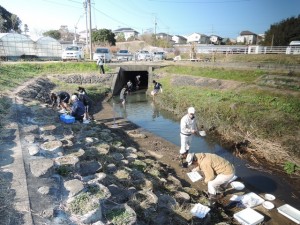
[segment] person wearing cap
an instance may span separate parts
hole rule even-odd
[[[188,113],[181,118],[180,125],[180,133],[181,147],[179,152],[180,152],[181,165],[183,166],[183,159],[185,159],[187,155],[188,154],[192,139],[192,134],[194,134],[197,132],[195,116],[195,108],[193,107],[189,107],[188,109]]]
[[[99,57],[98,56],[97,65],[98,65],[100,69],[100,73],[105,74],[104,65],[104,61],[103,56]]]
[[[186,158],[186,163],[187,161],[188,166],[193,165],[197,166],[192,171],[199,170],[204,174],[204,182],[207,183],[210,203],[214,204],[217,199],[217,191],[219,187],[226,187],[229,181],[234,177],[235,173],[235,168],[230,162],[223,158],[215,154],[207,153],[189,153]]]
[[[80,122],[83,122],[83,120],[85,112],[85,108],[83,102],[82,103],[76,95],[72,95],[71,98],[72,105],[71,110],[71,111],[70,115],[76,118],[74,119],[78,121]]]

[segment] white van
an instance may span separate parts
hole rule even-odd
[[[93,54],[93,60],[95,61],[99,60],[97,59],[103,56],[105,62],[111,62],[112,57],[111,54],[111,53],[109,48],[99,47],[101,48],[97,48],[95,52]]]
[[[300,41],[291,41],[289,45],[286,50],[286,54],[300,54]]]

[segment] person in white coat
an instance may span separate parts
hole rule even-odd
[[[188,109],[188,113],[181,118],[180,125],[180,133],[181,147],[179,152],[180,152],[181,165],[183,166],[183,161],[186,157],[189,152],[190,147],[192,139],[192,134],[194,134],[198,131],[197,130],[195,115],[195,108],[193,107],[189,107]]]
[[[99,57],[97,61],[97,65],[99,66],[100,72],[100,73],[105,74],[104,65],[104,60],[102,55],[101,57]]]

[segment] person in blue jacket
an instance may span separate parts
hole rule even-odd
[[[71,110],[71,111],[70,115],[76,118],[74,119],[78,121],[80,122],[83,122],[83,120],[85,112],[85,107],[82,101],[80,101],[78,97],[76,95],[72,95],[71,98],[72,105]]]

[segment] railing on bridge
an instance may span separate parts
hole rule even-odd
[[[195,49],[196,53],[205,54],[219,53],[224,54],[300,54],[300,46],[254,46],[234,45],[204,45],[198,44]],[[187,44],[185,45],[176,45],[175,49],[178,49],[180,52],[185,53],[190,53],[191,51],[191,45]]]

